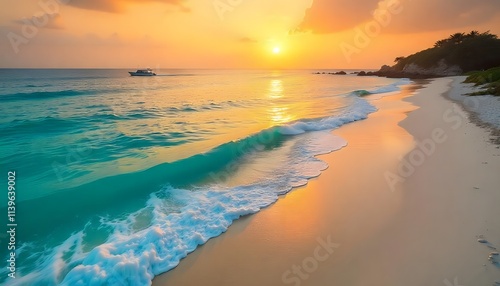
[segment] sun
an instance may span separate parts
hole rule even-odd
[[[272,51],[273,51],[274,54],[280,54],[281,52],[281,48],[277,46],[275,47],[274,47]]]

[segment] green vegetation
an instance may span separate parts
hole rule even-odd
[[[433,48],[427,49],[406,57],[400,57],[396,58],[396,64],[393,68],[397,71],[402,71],[405,66],[412,63],[424,68],[431,68],[443,59],[449,65],[457,65],[465,72],[477,70],[484,70],[500,66],[500,39],[495,35],[489,32],[480,33],[475,30],[467,34],[463,33],[456,33],[445,39],[437,41]]]
[[[469,94],[470,95],[486,95],[490,94],[491,95],[500,96],[500,67],[498,67],[483,71],[471,72],[467,74],[468,76],[464,82],[469,83],[475,83],[476,87],[481,85],[485,88],[483,90]]]

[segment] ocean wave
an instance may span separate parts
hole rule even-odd
[[[44,134],[55,132],[64,132],[68,131],[73,130],[83,125],[83,123],[77,120],[57,118],[57,117],[48,116],[42,118],[27,120],[14,120],[7,124],[3,124],[0,128],[0,132],[5,135],[11,135],[13,136],[21,134],[31,134],[29,135],[39,134],[43,133]]]
[[[23,87],[32,88],[47,87],[54,86],[51,84],[37,84],[39,85],[33,84],[28,84]]]
[[[113,113],[113,110],[103,110],[87,118],[82,119],[90,122],[96,122],[107,123],[115,121],[131,120],[146,119],[156,118],[164,116],[164,113],[158,110],[152,109],[147,109],[143,110],[130,110],[123,114],[119,114]]]
[[[364,119],[377,109],[361,93],[354,91],[348,99],[351,104],[333,116],[311,119],[301,119],[285,125],[272,127],[242,139],[225,143],[208,152],[172,162],[160,164],[146,170],[107,177],[46,196],[18,202],[19,206],[37,214],[36,221],[25,212],[18,213],[17,219],[23,222],[23,230],[19,230],[19,237],[50,237],[52,244],[21,242],[20,256],[29,258],[18,267],[18,276],[12,285],[149,285],[154,277],[175,267],[181,259],[211,238],[220,235],[239,217],[257,212],[275,202],[279,196],[288,193],[292,188],[304,185],[312,178],[317,176],[329,166],[315,156],[337,150],[345,146],[348,142],[328,132],[350,122]],[[237,186],[228,186],[227,182],[238,170],[242,164],[249,164],[270,158],[275,165],[263,170],[256,176]],[[125,145],[134,144],[138,147],[149,146],[150,142],[141,137],[114,134],[112,145]],[[196,106],[180,105],[172,112],[197,112],[183,109],[192,108],[201,111],[208,109],[230,108],[235,102],[210,103]],[[107,109],[103,121],[120,120],[144,112],[139,109],[128,115],[109,114]],[[389,86],[376,88],[365,93],[380,94],[398,90],[401,82]],[[149,138],[161,145],[165,135],[160,133]],[[63,226],[64,231],[57,233],[58,240],[53,239],[54,225]],[[115,154],[120,150],[111,150],[109,145],[102,145],[100,151]],[[172,131],[167,135],[182,141],[180,134]],[[151,116],[165,114],[165,110],[153,110]],[[0,274],[5,278],[6,269],[1,269]]]
[[[371,113],[376,111],[377,109],[367,101],[360,98],[356,98],[353,104],[344,111],[343,111],[341,115],[329,117],[317,120],[307,121],[301,121],[295,122],[285,126],[280,127],[280,133],[288,135],[294,135],[301,134],[307,132],[314,131],[329,130],[337,128],[347,123],[364,119]]]
[[[70,271],[63,281],[63,285],[83,284],[95,275],[95,269],[105,270],[105,282],[122,283],[130,276],[126,273],[131,270],[135,279],[131,284],[148,284],[153,277],[176,266],[181,259],[211,238],[217,236],[226,231],[232,222],[240,217],[257,212],[275,202],[279,195],[289,192],[292,188],[306,184],[308,179],[318,176],[327,167],[326,163],[314,158],[314,155],[330,152],[346,145],[346,141],[327,133],[322,133],[297,144],[292,149],[290,159],[287,165],[269,174],[257,183],[229,188],[225,188],[218,185],[212,185],[202,190],[190,190],[167,187],[159,193],[175,193],[177,197],[182,197],[184,206],[177,213],[166,213],[162,206],[162,200],[158,198],[158,194],[153,194],[147,203],[147,207],[152,209],[153,219],[150,227],[138,232],[123,236],[119,235],[110,238],[109,244],[104,244],[94,249],[82,262],[81,266],[76,267]],[[110,270],[111,265],[118,265],[124,266]],[[108,259],[102,259],[101,254],[109,254]],[[133,253],[127,250],[130,245],[134,246]],[[146,263],[135,264],[131,261],[141,261]]]
[[[395,83],[388,85],[380,87],[375,88],[371,90],[356,90],[350,93],[351,94],[357,96],[365,96],[377,94],[382,94],[394,92],[401,90],[400,86],[410,84],[411,80],[406,78],[402,78]]]
[[[86,224],[83,230],[74,233],[58,246],[37,253],[38,261],[36,271],[31,271],[29,275],[19,277],[12,286],[25,284],[38,285],[149,285],[154,276],[174,268],[182,258],[212,237],[216,237],[225,232],[232,222],[240,217],[257,212],[275,202],[279,195],[289,192],[292,188],[304,185],[309,179],[318,176],[328,165],[313,156],[326,153],[342,148],[347,144],[344,140],[327,132],[322,132],[296,141],[292,146],[288,164],[271,172],[257,182],[242,186],[232,187],[225,187],[219,184],[209,184],[202,188],[189,189],[166,186],[150,195],[142,208],[122,219],[110,220],[106,217],[100,217],[100,227],[109,229],[108,240],[89,251],[85,251],[89,244],[84,239],[91,230],[90,223]],[[143,221],[147,217],[146,227],[137,229],[137,222]]]
[[[36,100],[56,98],[63,97],[75,96],[86,95],[93,95],[98,94],[104,91],[90,90],[76,90],[68,89],[70,90],[50,91],[46,91],[26,92],[7,94],[0,95],[0,101],[28,100]]]
[[[200,106],[186,105],[186,104],[181,106],[175,107],[170,107],[165,110],[168,112],[199,112],[215,110],[220,110],[228,108],[240,107],[244,106],[244,103],[236,103],[232,101],[225,101],[223,102],[212,102],[204,104],[198,105]]]
[[[29,229],[32,235],[41,236],[50,234],[55,225],[78,221],[82,223],[90,220],[103,210],[115,205],[117,196],[122,203],[133,202],[142,205],[140,213],[148,212],[146,222],[142,222],[145,227],[139,230],[133,227],[138,219],[126,219],[100,224],[112,227],[105,242],[92,246],[90,251],[84,251],[90,244],[81,239],[87,236],[85,229],[76,232],[58,246],[44,252],[36,268],[21,276],[13,285],[31,284],[56,285],[99,285],[103,284],[118,285],[149,285],[154,276],[174,268],[181,259],[211,238],[222,234],[236,218],[254,213],[276,201],[279,195],[289,192],[292,188],[306,184],[309,179],[318,176],[328,165],[314,156],[339,149],[347,144],[344,140],[327,132],[350,122],[364,119],[377,109],[363,98],[354,98],[354,103],[338,115],[319,119],[301,120],[285,125],[270,128],[240,140],[225,143],[206,153],[169,163],[164,163],[143,171],[105,178],[48,196],[18,203],[21,207],[33,210],[38,216],[36,222],[20,213],[18,219],[23,221],[23,228]],[[268,171],[256,182],[234,187],[224,187],[224,181],[238,168],[228,168],[255,157],[263,152],[277,152],[281,150],[288,152],[280,166]],[[165,210],[165,201],[176,201],[174,209]],[[64,215],[69,213],[79,213],[78,219]],[[203,188],[188,187],[203,181]],[[42,225],[41,221],[51,221]],[[159,191],[159,186],[165,186]],[[285,145],[289,148],[280,148]]]

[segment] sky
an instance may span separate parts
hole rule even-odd
[[[53,68],[222,68],[319,69],[323,68],[342,69],[375,69],[384,64],[392,64],[395,57],[408,55],[430,47],[438,40],[456,32],[489,31],[500,36],[500,0],[249,0],[22,0],[16,1],[0,0],[0,67]]]

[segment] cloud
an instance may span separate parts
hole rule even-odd
[[[121,13],[125,11],[127,5],[132,3],[141,4],[148,2],[155,2],[168,4],[178,6],[182,12],[188,12],[191,10],[185,6],[185,0],[73,0],[69,1],[68,5],[84,9],[99,11],[113,13]]]
[[[16,24],[20,25],[24,25],[35,26],[39,28],[54,29],[63,29],[64,27],[61,16],[58,14],[49,14],[45,13],[43,14],[38,16],[34,16],[29,19],[25,18],[12,21]]]
[[[360,0],[356,1],[350,0],[314,0],[313,5],[307,10],[303,21],[298,28],[301,30],[310,30],[316,33],[331,33],[349,29],[366,20],[370,19],[371,15],[371,11],[375,9],[377,5],[377,0]]]
[[[458,29],[488,22],[500,13],[500,1],[484,0],[443,0],[439,1],[431,0],[386,0],[382,1],[374,0],[314,0],[312,7],[307,11],[303,21],[299,26],[299,30],[306,30],[321,34],[338,32],[353,28],[373,19],[373,13],[381,3],[393,2],[402,6],[402,12],[393,16],[389,25],[385,28],[386,32],[418,32],[433,31],[454,28]]]

